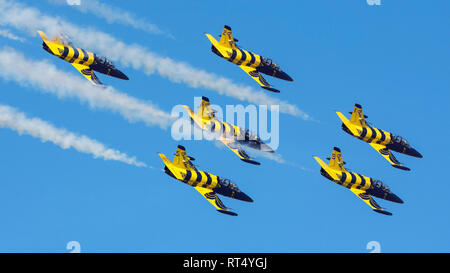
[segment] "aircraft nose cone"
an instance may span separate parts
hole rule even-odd
[[[129,80],[129,78],[122,72],[116,69],[117,70],[113,70],[110,74],[110,75],[115,77],[118,78],[125,80]]]
[[[261,143],[260,148],[260,150],[266,152],[275,153],[275,151],[268,145],[264,143]]]
[[[410,155],[418,158],[423,158],[423,156],[416,150],[412,148],[411,149],[409,153]]]
[[[293,80],[288,74],[283,71],[279,71],[277,74],[277,76],[281,79],[288,81],[293,81]]]
[[[241,192],[237,195],[235,195],[236,199],[243,201],[249,202],[253,202],[253,199],[248,196],[248,195],[243,192]]]
[[[257,141],[246,141],[242,142],[242,144],[254,149],[261,151],[266,152],[274,153],[275,151],[268,145],[259,140]]]
[[[402,199],[401,199],[396,195],[392,193],[389,195],[389,199],[388,200],[393,202],[402,204],[404,203]]]

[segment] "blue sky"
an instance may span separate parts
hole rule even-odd
[[[246,165],[225,149],[219,149],[212,142],[176,141],[171,138],[170,128],[163,130],[157,126],[147,126],[142,121],[129,122],[113,111],[92,108],[76,99],[63,99],[39,92],[40,87],[30,84],[22,85],[1,78],[1,103],[15,108],[31,117],[38,117],[62,128],[88,136],[138,159],[156,168],[143,168],[98,158],[69,149],[64,150],[53,144],[4,128],[0,129],[1,148],[0,159],[0,252],[67,252],[66,245],[69,241],[79,241],[82,252],[367,252],[366,243],[378,240],[382,252],[450,252],[448,183],[445,171],[449,160],[448,137],[450,72],[448,1],[381,1],[382,6],[370,6],[361,1],[289,1],[276,5],[271,1],[259,1],[257,5],[235,1],[228,2],[228,7],[208,1],[150,1],[132,5],[119,1],[108,1],[108,5],[130,12],[135,18],[160,27],[164,34],[157,34],[106,20],[66,5],[55,5],[47,1],[20,2],[51,16],[56,14],[63,20],[84,28],[94,28],[129,44],[139,45],[159,55],[226,78],[259,91],[257,85],[238,68],[214,55],[204,32],[219,36],[224,24],[230,25],[241,46],[273,59],[294,79],[292,83],[266,77],[282,93],[267,95],[289,102],[313,117],[315,121],[307,121],[289,114],[280,113],[280,145],[277,151],[289,164],[282,164],[260,157],[261,166]],[[117,67],[132,79],[126,82],[98,74],[103,82],[132,97],[151,102],[168,113],[175,104],[193,105],[193,96],[208,96],[214,105],[249,104],[204,88],[193,88],[182,82],[175,82],[156,73],[148,75],[142,70],[116,62]],[[222,197],[225,204],[240,214],[236,218],[218,213],[196,191],[164,174],[158,152],[172,156],[178,143],[184,145],[201,169],[231,179],[256,202],[248,203]],[[328,157],[334,145],[340,147],[348,167],[353,171],[382,180],[406,203],[401,205],[379,199],[379,204],[395,215],[389,217],[375,213],[353,194],[322,177],[313,156]],[[397,158],[413,171],[407,172],[393,168],[368,145],[345,134],[334,111],[349,112],[355,103],[360,103],[374,126],[404,136],[425,158],[418,159],[398,154]],[[46,60],[62,71],[81,77],[71,66],[42,50],[40,38],[9,25],[0,27],[24,38],[25,42],[0,37],[1,48],[5,45],[36,61]]]

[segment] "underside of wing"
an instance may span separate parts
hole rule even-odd
[[[248,155],[236,141],[234,140],[224,138],[220,138],[220,141],[224,144],[238,156],[239,156],[240,159],[245,162],[256,165],[260,165],[260,163],[255,161],[251,159]]]
[[[196,187],[194,188],[207,199],[217,210],[218,211],[222,213],[234,216],[238,216],[236,215],[238,214],[231,211],[226,207],[213,190],[204,188],[202,187]]]
[[[103,86],[103,85],[95,74],[93,70],[88,66],[75,63],[72,63],[73,66],[84,76],[93,84],[96,86]]]
[[[362,190],[351,188],[350,190],[368,205],[376,212],[387,215],[391,215],[393,214],[387,211],[386,211],[381,207],[378,204],[373,198],[364,191]]]
[[[410,169],[402,165],[395,157],[389,149],[387,149],[387,147],[383,145],[374,143],[369,143],[374,149],[382,155],[385,159],[389,161],[392,166],[403,170],[410,170]]]
[[[242,69],[251,77],[261,85],[261,87],[267,90],[274,92],[279,93],[280,91],[272,87],[262,76],[259,71],[258,72],[255,68],[241,65],[242,66],[238,66]]]

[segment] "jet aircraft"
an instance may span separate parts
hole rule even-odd
[[[225,179],[206,172],[197,170],[197,169],[192,162],[195,159],[187,155],[184,146],[178,145],[173,162],[171,162],[164,154],[158,153],[165,165],[164,172],[170,176],[184,183],[193,187],[213,205],[219,212],[237,217],[237,213],[229,210],[222,202],[217,195],[218,194],[242,201],[253,202],[253,200],[228,179]]]
[[[93,84],[97,86],[103,86],[103,85],[95,74],[94,71],[95,71],[124,80],[130,80],[127,76],[116,68],[111,62],[104,57],[100,57],[93,53],[80,48],[75,48],[71,42],[66,41],[61,37],[56,36],[51,40],[48,39],[44,32],[38,31],[43,41],[42,45],[44,50],[57,57],[70,63],[84,76]]]
[[[411,147],[409,143],[403,138],[399,136],[370,126],[365,120],[368,117],[364,115],[360,104],[355,104],[355,105],[349,121],[341,112],[336,112],[339,117],[342,121],[342,129],[350,135],[368,143],[386,159],[390,162],[392,166],[404,170],[410,170],[409,168],[402,165],[394,156],[390,150],[419,158],[423,157],[418,151]]]
[[[270,59],[246,50],[240,48],[236,45],[237,39],[233,38],[232,30],[229,26],[225,25],[219,41],[217,41],[211,34],[206,34],[206,35],[212,44],[212,52],[224,59],[237,65],[242,69],[256,81],[265,89],[274,92],[279,93],[280,91],[274,88],[262,77],[260,73],[288,81],[294,81],[291,77],[281,70],[279,66]]]
[[[203,96],[197,114],[186,105],[183,106],[186,110],[190,117],[192,122],[201,129],[205,131],[217,135],[219,140],[237,155],[242,161],[256,165],[260,165],[260,163],[250,158],[246,152],[242,149],[241,144],[260,151],[274,153],[273,149],[269,146],[261,141],[261,139],[247,130],[226,122],[219,121],[215,115],[215,111],[211,109],[209,98]]]
[[[391,215],[393,214],[385,210],[376,203],[372,196],[397,203],[404,203],[398,196],[391,192],[387,186],[380,181],[355,173],[347,171],[344,167],[345,162],[343,161],[340,149],[334,146],[331,157],[328,165],[318,157],[314,157],[321,167],[320,173],[323,176],[339,185],[346,187],[360,198],[376,212],[387,215]]]

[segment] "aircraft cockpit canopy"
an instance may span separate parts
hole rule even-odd
[[[103,56],[99,56],[97,60],[98,62],[99,63],[104,65],[110,68],[115,68],[114,64],[107,59],[107,58]]]
[[[255,141],[259,140],[257,136],[252,134],[247,128],[245,131],[245,140],[255,140]]]
[[[263,57],[261,55],[261,59],[263,64],[272,68],[279,71],[280,69],[280,67],[274,62],[269,58]]]
[[[239,191],[239,188],[233,183],[232,183],[230,179],[225,178],[220,180],[221,184],[232,189],[233,190]]]
[[[391,134],[392,138],[392,140],[393,142],[402,144],[408,147],[410,146],[407,140],[402,137],[398,135]]]
[[[378,188],[385,192],[390,192],[390,191],[389,187],[382,182],[383,181],[378,180],[374,180],[373,179],[372,184],[374,188]]]

